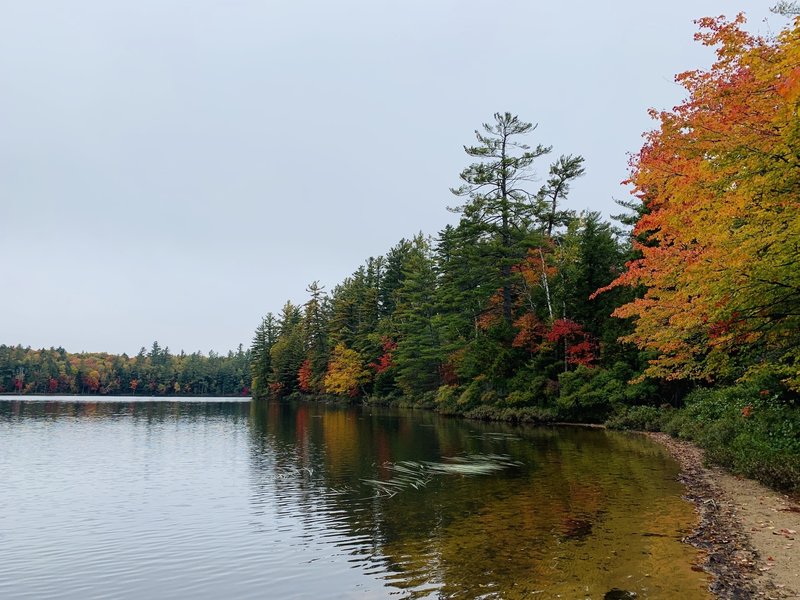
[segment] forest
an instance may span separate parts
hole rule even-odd
[[[672,110],[650,112],[656,124],[630,162],[630,200],[620,201],[620,214],[609,222],[596,212],[564,209],[571,187],[588,166],[578,153],[553,157],[551,146],[536,143],[536,126],[509,112],[497,113],[477,130],[450,200],[459,222],[430,236],[419,233],[396,243],[382,256],[372,257],[329,291],[317,281],[310,283],[304,304],[286,303],[276,314],[268,313],[257,328],[251,349],[252,392],[256,398],[310,396],[422,406],[447,414],[525,422],[604,422],[612,427],[663,430],[704,445],[711,460],[785,490],[800,488],[800,198],[800,21],[769,38],[746,33],[741,15],[733,20],[700,19],[696,40],[716,50],[714,66],[677,75],[687,98]]]
[[[198,352],[190,354],[171,354],[168,348],[162,348],[154,341],[148,352],[144,347],[134,356],[99,353],[68,353],[63,348],[34,350],[17,346],[0,345],[0,393],[33,394],[80,394],[157,396],[194,395],[218,396],[235,395],[249,395],[249,352],[240,345],[237,351],[222,355],[211,352],[206,356]]]

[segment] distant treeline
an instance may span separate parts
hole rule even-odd
[[[39,394],[159,395],[249,395],[249,352],[240,345],[237,351],[222,355],[211,352],[206,356],[198,352],[174,354],[154,341],[148,353],[144,347],[134,356],[99,353],[68,353],[63,348],[37,349],[0,345],[0,393]]]
[[[613,426],[662,429],[700,442],[720,463],[783,488],[800,489],[800,161],[800,18],[775,37],[765,38],[749,35],[736,20],[702,19],[697,39],[717,49],[717,62],[707,71],[690,71],[675,78],[687,90],[687,99],[672,111],[652,112],[658,128],[646,134],[643,149],[631,158],[630,184],[634,195],[618,219],[621,229],[590,211],[578,213],[562,208],[572,183],[584,173],[584,159],[570,154],[557,158],[534,188],[534,163],[550,152],[550,146],[528,145],[536,127],[509,113],[498,113],[476,133],[476,143],[464,148],[470,160],[454,189],[460,221],[429,238],[421,234],[398,243],[383,256],[372,258],[328,293],[314,281],[302,306],[287,302],[277,315],[268,313],[257,329],[252,347],[252,386],[256,397],[308,394],[398,401],[433,407],[442,412],[514,420],[606,421]]]

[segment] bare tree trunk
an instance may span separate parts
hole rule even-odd
[[[552,322],[554,317],[549,284],[549,281],[546,270],[546,264],[544,256],[541,247],[538,250],[541,262],[542,270],[541,274],[542,282],[545,292],[546,299],[549,317]]]

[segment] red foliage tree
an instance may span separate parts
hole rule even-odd
[[[314,391],[312,385],[312,375],[313,377],[311,362],[309,359],[303,361],[298,372],[298,386],[301,391],[307,393]]]
[[[566,365],[576,365],[591,366],[596,359],[596,345],[590,335],[585,331],[581,325],[569,319],[559,319],[554,322],[545,337],[547,341],[556,344],[563,343],[564,347],[565,361]]]
[[[395,366],[395,363],[393,359],[393,352],[397,347],[397,343],[390,338],[384,336],[382,339],[382,348],[383,352],[376,362],[369,363],[369,365],[375,372],[377,374],[383,373]]]

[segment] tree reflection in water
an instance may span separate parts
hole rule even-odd
[[[371,407],[344,407],[307,403],[252,403],[251,408],[253,506],[274,503],[282,515],[300,520],[307,544],[324,539],[334,554],[347,555],[352,565],[381,580],[404,597],[475,598],[573,597],[602,597],[607,593],[632,590],[642,598],[708,598],[706,576],[691,569],[696,553],[679,540],[695,523],[692,507],[681,499],[682,488],[676,481],[677,467],[660,448],[637,436],[584,428],[528,428],[441,418],[431,412],[407,412]]]

